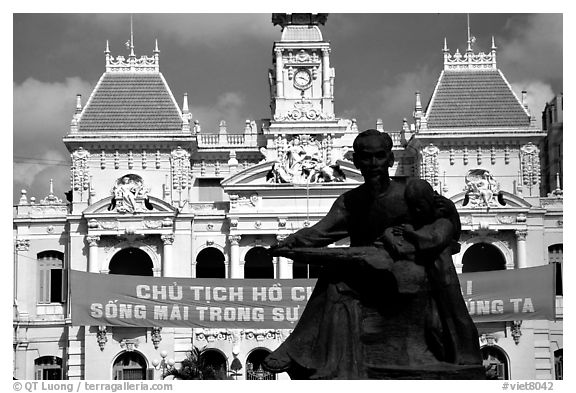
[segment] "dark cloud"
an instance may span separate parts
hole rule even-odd
[[[85,103],[93,86],[79,78],[70,78],[63,82],[48,83],[29,78],[21,84],[14,84],[13,91],[13,110],[14,126],[13,130],[14,178],[18,180],[20,185],[14,189],[14,195],[19,197],[21,188],[26,188],[29,196],[42,195],[45,191],[48,183],[45,177],[41,175],[47,167],[64,174],[68,178],[68,169],[66,165],[69,156],[61,138],[69,132],[69,127],[76,103],[76,94],[82,94]],[[37,178],[42,178],[45,184],[41,185],[37,182]]]
[[[21,187],[30,188],[30,194],[45,195],[48,174],[42,171],[49,165],[63,172],[62,178],[67,179],[69,169],[60,163],[69,157],[61,139],[68,131],[77,93],[83,94],[85,101],[104,69],[104,47],[108,39],[113,56],[126,55],[125,43],[130,37],[130,14],[15,14],[14,19],[14,156],[35,159],[24,162],[16,157],[14,166],[16,197]],[[271,14],[150,14],[138,13],[133,15],[136,56],[152,54],[155,38],[159,40],[161,70],[180,106],[184,92],[188,93],[190,110],[206,132],[216,132],[220,120],[226,120],[229,132],[241,132],[246,119],[257,120],[270,117],[267,72],[272,65],[272,45],[280,36],[280,27],[271,25]],[[374,127],[377,118],[383,119],[385,130],[399,129],[405,116],[411,122],[415,90],[421,91],[423,106],[427,104],[443,66],[442,48],[444,36],[452,53],[458,48],[462,51],[466,43],[466,14],[332,14],[322,29],[324,38],[332,44],[331,66],[335,68],[335,108],[337,117],[356,118],[360,129]],[[562,91],[562,38],[563,20],[561,14],[470,14],[472,30],[477,39],[475,50],[489,51],[493,34],[498,48],[498,65],[515,91],[528,90],[528,101],[531,112],[538,120],[544,104],[552,95]]]

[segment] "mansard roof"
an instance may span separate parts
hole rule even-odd
[[[158,72],[105,72],[92,93],[80,117],[78,124],[79,133],[106,132],[145,132],[149,131],[176,132],[181,132],[183,122],[180,110],[162,74]]]
[[[530,116],[527,111],[522,105],[512,90],[501,71],[497,69],[483,70],[444,70],[440,77],[426,111],[427,125],[428,129],[435,128],[466,127],[518,127],[525,128],[530,126]]]

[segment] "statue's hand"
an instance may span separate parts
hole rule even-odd
[[[294,237],[290,236],[289,237],[270,246],[269,250],[272,255],[273,255],[278,251],[284,249],[292,249],[296,247],[297,247],[297,242]]]

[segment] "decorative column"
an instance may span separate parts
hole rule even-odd
[[[291,262],[288,258],[282,257],[277,257],[278,274],[278,278],[283,279],[289,279],[293,278],[293,273],[291,267]],[[277,241],[280,242],[286,239],[288,235],[281,234],[276,236]]]
[[[282,50],[279,48],[275,48],[274,50],[276,57],[276,93],[278,98],[283,98],[284,96],[283,77],[283,71]]]
[[[243,272],[240,265],[240,254],[239,243],[241,239],[241,235],[229,235],[228,239],[230,243],[230,278],[243,278]]]
[[[330,65],[329,58],[330,48],[323,48],[322,51],[323,60],[322,63],[323,69],[322,73],[323,77],[323,82],[322,86],[323,98],[330,98]]]
[[[89,246],[88,265],[88,272],[93,273],[99,273],[100,269],[99,270],[98,251],[98,243],[100,240],[100,236],[96,235],[87,235],[86,240]]]
[[[525,228],[520,230],[516,230],[515,233],[517,241],[517,263],[518,261],[517,268],[523,268],[527,267],[526,241],[527,231]]]
[[[33,259],[37,259],[28,256],[30,248],[30,240],[21,238],[16,240],[15,245],[16,253],[15,257],[16,259],[14,269],[14,282],[15,280],[14,296],[16,301],[18,313],[18,318],[21,320],[26,320],[29,316],[29,310],[34,309],[32,302],[32,297],[28,294],[31,289],[29,279],[34,276],[34,269],[37,267]],[[28,342],[27,339],[23,339],[22,342]],[[22,334],[25,334],[25,328]]]
[[[162,272],[162,277],[169,277],[173,276],[173,259],[172,255],[174,238],[174,234],[166,234],[161,236],[161,240],[163,241],[163,249]]]

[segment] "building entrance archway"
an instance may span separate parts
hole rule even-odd
[[[119,251],[113,256],[109,264],[109,274],[135,275],[140,276],[153,276],[153,263],[149,255],[141,249],[130,247],[131,248],[126,248]]]
[[[274,266],[272,261],[272,257],[267,248],[258,246],[251,249],[245,254],[244,278],[250,279],[261,278],[274,278]]]
[[[203,366],[204,372],[204,379],[227,379],[227,362],[226,358],[219,350],[213,349],[205,349],[200,355],[200,361]],[[205,375],[207,374],[213,374],[211,375]]]
[[[137,352],[124,352],[115,359],[113,367],[113,380],[140,380],[153,379],[151,378],[147,378],[147,367],[145,358]]]
[[[261,348],[253,351],[249,354],[246,363],[246,380],[276,380],[276,374],[266,371],[262,367],[262,361],[271,353],[266,349]]]
[[[225,258],[221,251],[214,247],[207,247],[200,251],[196,259],[196,278],[225,278]]]
[[[486,379],[491,380],[504,380],[509,379],[509,369],[508,360],[506,355],[503,350],[497,347],[493,346],[486,346],[481,348],[481,353],[484,367],[486,371]]]
[[[463,255],[462,264],[462,272],[464,273],[499,270],[506,270],[506,261],[501,251],[495,246],[491,244],[482,242],[483,243],[477,243],[469,247]]]

